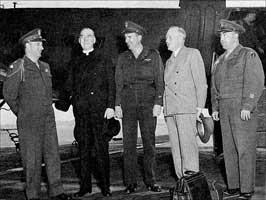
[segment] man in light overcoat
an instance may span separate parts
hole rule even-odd
[[[198,147],[196,139],[197,134],[196,127],[196,120],[200,120],[199,118],[202,108],[204,108],[207,94],[207,87],[204,63],[203,62],[200,52],[196,49],[184,46],[186,35],[185,29],[175,26],[172,27],[170,27],[166,35],[166,41],[168,48],[172,53],[171,57],[167,60],[164,77],[165,84],[164,101],[164,113],[165,119],[168,129],[175,170],[176,174],[179,178],[183,176],[185,171],[192,171],[199,172],[199,156]]]

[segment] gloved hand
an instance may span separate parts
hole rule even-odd
[[[218,111],[214,111],[212,114],[212,116],[213,120],[218,121],[219,121],[219,112]]]
[[[110,108],[107,108],[104,115],[104,118],[110,119],[110,118],[114,117],[114,109]]]
[[[248,110],[241,110],[241,118],[243,121],[247,121],[251,118],[250,113],[250,111]]]

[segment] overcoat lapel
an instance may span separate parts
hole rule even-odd
[[[171,56],[168,60],[166,64],[165,75],[165,80],[173,80],[174,77],[176,77],[176,73],[179,73],[180,70],[182,70],[182,67],[185,67],[184,64],[186,62],[187,56],[186,51],[186,47],[182,47],[178,53],[176,57],[174,57],[174,53],[173,52]]]

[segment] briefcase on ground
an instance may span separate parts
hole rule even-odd
[[[208,184],[205,175],[201,172],[197,172],[187,171],[184,176],[179,179],[176,184],[176,186],[170,189],[170,200],[212,200]]]

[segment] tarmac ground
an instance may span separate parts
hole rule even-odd
[[[143,154],[141,142],[138,142],[138,174],[136,175],[138,179],[138,188],[136,192],[129,195],[124,193],[122,166],[123,155],[122,150],[122,141],[112,141],[110,144],[110,163],[111,185],[112,197],[103,197],[95,179],[93,179],[93,188],[92,193],[86,195],[81,199],[88,200],[96,200],[100,199],[117,200],[155,200],[160,199],[165,200],[169,200],[169,189],[175,185],[176,180],[171,153],[168,136],[156,137],[156,147],[157,155],[156,159],[157,165],[156,171],[157,177],[157,183],[162,186],[162,191],[161,193],[148,192],[142,180],[142,164]],[[16,152],[15,148],[2,148],[0,151],[0,200],[25,200],[24,193],[24,180],[19,153]],[[221,195],[226,186],[224,176],[224,169],[221,157],[216,157],[212,149],[202,147],[200,150],[200,169],[205,175],[207,179],[211,194],[213,200],[221,199]],[[60,146],[60,150],[62,173],[62,179],[66,193],[73,194],[79,190],[79,182],[77,173],[79,166],[79,160],[77,156],[77,147],[74,145],[66,145]],[[263,149],[258,149],[257,153],[256,178],[256,182],[255,193],[251,200],[266,200],[265,174],[266,170],[266,151]],[[48,200],[46,182],[45,170],[43,170],[43,177],[41,199],[44,200]]]

